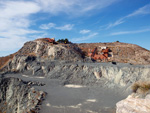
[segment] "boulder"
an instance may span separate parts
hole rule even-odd
[[[132,95],[129,95],[126,99],[122,100],[116,104],[117,110],[116,108],[116,113],[150,113],[150,94],[143,98],[136,95],[135,97],[135,94],[130,94]]]

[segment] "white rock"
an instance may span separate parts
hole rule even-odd
[[[94,72],[95,77],[98,79],[100,79],[100,76],[101,78],[100,72]]]
[[[150,113],[150,98],[146,98],[144,99],[137,97],[132,96],[134,95],[129,95],[127,98],[117,103],[116,106],[117,108],[116,113]]]

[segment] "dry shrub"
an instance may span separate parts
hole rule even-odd
[[[9,56],[1,57],[0,58],[0,69],[1,69],[6,65],[8,65],[6,64],[10,61],[8,60],[12,60],[12,59],[16,53],[10,55]]]
[[[8,60],[6,61],[1,65],[0,64],[0,69],[4,68],[8,63],[10,61]]]
[[[33,53],[28,53],[29,56],[36,56],[36,53],[32,52]]]
[[[134,83],[131,88],[133,89],[131,90],[135,93],[148,93],[146,92],[150,91],[150,81],[138,81]]]

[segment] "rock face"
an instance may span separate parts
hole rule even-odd
[[[31,41],[24,44],[24,45],[17,53],[17,55],[21,55],[34,56],[44,59],[55,60],[62,60],[77,61],[82,59],[81,52],[80,54],[80,49],[74,44],[53,44],[40,40],[34,40],[36,41]]]
[[[0,78],[0,113],[29,113],[34,112],[32,113],[38,112],[39,108],[39,106],[43,100],[44,96],[45,98],[45,93],[43,91],[39,91],[35,89],[30,85],[26,82],[24,82],[20,79],[16,78]]]
[[[105,82],[109,82],[112,84],[117,85],[123,87],[128,87],[133,83],[141,79],[142,80],[146,80],[150,79],[150,66],[136,66],[128,64],[120,64],[102,63],[96,63],[70,62],[65,61],[61,60],[54,61],[46,60],[42,61],[37,59],[33,56],[23,56],[18,58],[14,57],[13,59],[5,69],[7,73],[8,71],[13,72],[21,72],[27,75],[34,76],[44,76],[51,79],[59,79],[65,81],[65,83],[83,84],[84,85],[91,84],[91,85],[96,83],[104,79]]]
[[[103,81],[116,85],[123,87],[129,86],[133,83],[139,80],[146,80],[150,79],[150,66],[136,66],[128,64],[116,64],[116,65],[109,63],[88,63],[76,62],[76,63],[64,61],[48,61],[50,60],[42,61],[38,61],[32,57],[22,57],[22,62],[18,65],[15,60],[15,63],[13,64],[11,64],[10,62],[9,68],[13,69],[17,69],[17,71],[18,71],[31,76],[44,76],[51,79],[59,79],[65,81],[65,83],[71,83],[85,85],[91,84],[91,85],[102,81],[104,78],[105,80]],[[16,60],[20,60],[18,59],[20,58],[16,59]],[[16,65],[14,65],[14,64],[16,63]]]
[[[52,79],[52,78],[64,80],[69,83],[80,84],[85,84],[83,85],[91,84],[95,84],[102,81],[104,79],[105,83],[109,85],[110,86],[114,86],[111,84],[117,85],[123,87],[130,87],[131,84],[139,80],[146,80],[150,79],[150,66],[135,66],[128,64],[120,64],[116,65],[104,63],[79,63],[73,64],[69,63],[67,64],[60,64],[56,65],[52,64],[51,65],[47,74],[46,75],[47,77]]]
[[[146,98],[135,97],[133,93],[132,95],[129,95],[126,99],[121,101],[116,104],[117,108],[116,113],[150,113],[150,106],[149,108],[150,104],[150,94],[145,97]]]
[[[39,62],[41,62],[47,60],[51,61],[52,60],[64,60],[70,62],[71,62],[83,61],[83,55],[81,50],[74,44],[53,44],[40,40],[34,40],[36,41],[32,41],[25,43],[23,47],[9,59],[7,58],[6,62],[2,62],[0,66],[0,71],[11,72],[16,71],[14,72],[27,70],[33,66],[29,65],[27,65],[34,61]],[[2,60],[5,58],[1,58]],[[37,66],[36,68],[38,68]]]

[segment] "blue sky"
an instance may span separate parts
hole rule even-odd
[[[150,1],[148,0],[0,0],[0,56],[4,56],[15,52],[22,47],[25,42],[28,41],[43,37],[51,37],[49,38],[55,37],[56,40],[62,38],[67,38],[71,41],[75,43],[82,43],[105,42],[113,42],[117,41],[136,44],[141,46],[149,50],[150,50]]]

